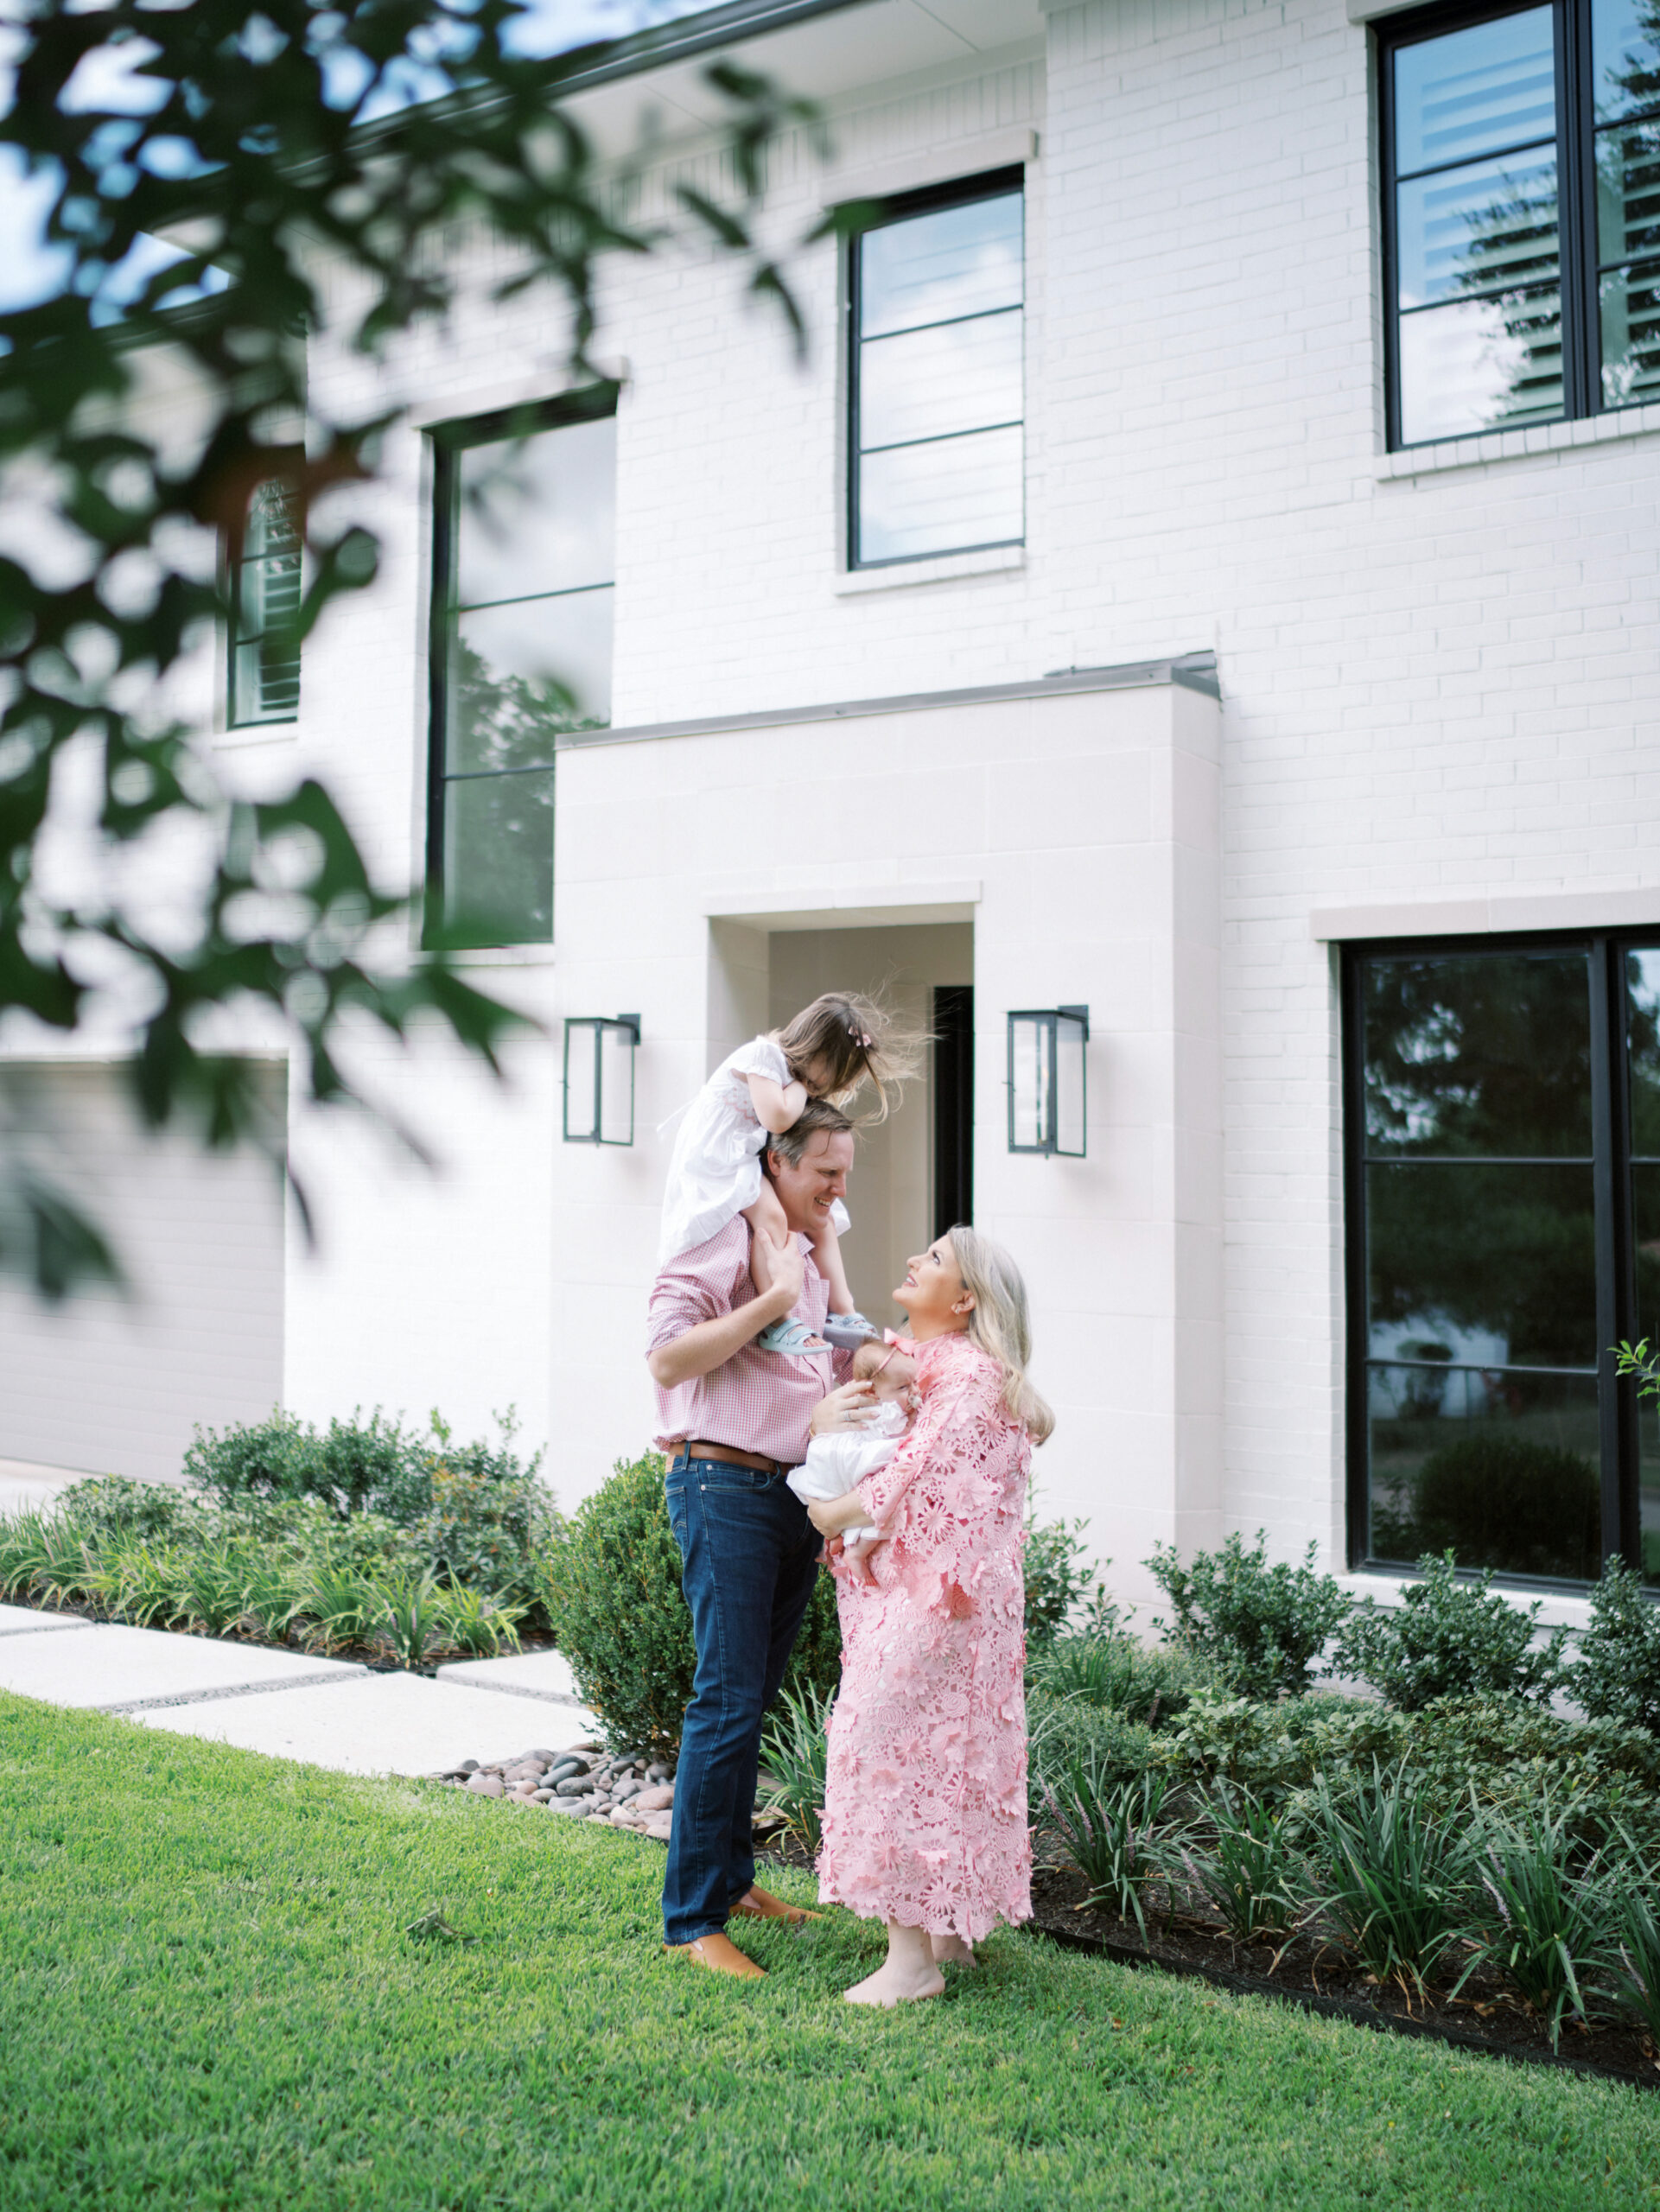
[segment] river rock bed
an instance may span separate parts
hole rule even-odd
[[[507,1798],[557,1814],[622,1828],[666,1842],[671,1830],[674,1790],[674,1769],[664,1763],[608,1752],[602,1745],[586,1740],[557,1751],[534,1748],[512,1758],[485,1762],[469,1758],[453,1768],[435,1771],[428,1777],[487,1798]],[[783,1817],[756,1805],[756,1830],[781,1826]]]

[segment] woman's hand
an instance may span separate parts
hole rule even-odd
[[[847,1528],[869,1521],[869,1508],[855,1489],[831,1500],[811,1500],[807,1504],[809,1517],[815,1529],[825,1537],[839,1537]]]
[[[875,1391],[868,1381],[855,1379],[830,1392],[815,1408],[809,1422],[810,1434],[816,1436],[861,1429],[875,1414]]]

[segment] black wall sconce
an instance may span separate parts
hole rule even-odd
[[[1082,1158],[1086,1151],[1086,1096],[1085,1047],[1090,1034],[1088,1006],[1072,1005],[1049,1009],[1012,1012],[1008,1016],[1008,1148],[1010,1152]]]
[[[633,1143],[635,1052],[641,1035],[639,1014],[625,1014],[614,1017],[567,1018],[564,1027],[564,1091],[563,1139],[568,1142],[630,1146]]]

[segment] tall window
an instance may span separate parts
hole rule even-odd
[[[1599,936],[1496,950],[1416,948],[1352,953],[1346,978],[1349,1292],[1351,1322],[1351,1553],[1357,1561],[1400,1565],[1452,1548],[1461,1566],[1554,1581],[1593,1580],[1606,1554],[1619,1550],[1660,1585],[1660,1431],[1614,1373],[1611,1347],[1619,1337],[1660,1334],[1660,951]]]
[[[429,936],[448,944],[500,944],[551,941],[553,923],[555,758],[561,736],[609,723],[614,581],[615,389],[607,386],[522,416],[487,417],[437,433],[432,671],[432,743],[429,846]]]
[[[294,721],[298,713],[302,650],[295,627],[302,601],[302,553],[290,486],[275,478],[257,486],[251,499],[239,546],[233,548],[231,563],[231,620],[229,672],[229,723],[234,727]]]
[[[1018,543],[1023,538],[1023,173],[1016,168],[964,186],[892,202],[886,219],[855,237],[849,254],[850,404],[849,561],[856,568]]]
[[[1650,0],[1555,0],[1449,23],[1446,9],[1392,24],[1380,35],[1390,338],[1390,443],[1405,447],[1476,432],[1612,410],[1660,397],[1660,11]]]

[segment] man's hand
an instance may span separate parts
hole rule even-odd
[[[805,1261],[793,1234],[782,1249],[767,1246],[773,1267],[769,1287],[743,1306],[693,1326],[677,1338],[648,1351],[646,1365],[656,1384],[666,1389],[711,1372],[725,1363],[768,1325],[789,1314],[803,1294]],[[753,1237],[751,1251],[760,1251],[767,1240]]]
[[[805,1257],[795,1234],[789,1235],[781,1248],[762,1234],[752,1233],[750,1243],[750,1273],[760,1297],[781,1300],[767,1320],[779,1319],[791,1313],[805,1289]]]

